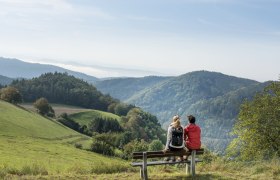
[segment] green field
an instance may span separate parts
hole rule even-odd
[[[31,111],[13,105],[0,100],[0,179],[96,179],[139,179],[139,168],[133,168],[129,165],[131,161],[125,161],[121,159],[112,157],[108,157],[88,151],[73,147],[75,143],[80,143],[84,146],[91,143],[91,138],[76,132],[51,119],[47,119]],[[272,161],[267,162],[263,161],[257,162],[238,162],[222,160],[221,157],[211,163],[200,163],[197,167],[197,175],[195,179],[257,179],[280,179],[280,160],[276,158]],[[148,167],[149,179],[194,179],[185,174],[185,168],[182,166],[166,166]],[[92,117],[112,115],[98,111],[90,111],[81,113],[74,114],[79,121],[86,117],[83,123],[87,123]]]
[[[77,174],[108,173],[126,171],[130,168],[129,163],[120,159],[105,157],[95,153],[79,149],[74,147],[75,142],[76,143],[86,144],[91,142],[91,138],[80,134],[70,129],[51,119],[47,119],[37,114],[5,102],[4,101],[0,101],[0,155],[0,177],[9,174],[14,174],[18,175],[25,174],[66,174],[64,173]]]
[[[97,110],[90,110],[92,111],[78,112],[80,113],[71,114],[69,117],[81,125],[86,125],[86,126],[95,118],[99,117],[106,118],[110,118],[117,119],[119,122],[120,118],[120,117],[114,114]]]

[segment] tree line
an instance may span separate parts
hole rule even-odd
[[[105,117],[93,117],[91,121],[86,125],[81,125],[73,120],[71,116],[64,113],[58,119],[58,121],[67,126],[79,132],[93,137],[93,142],[90,150],[99,153],[106,155],[113,156],[117,156],[125,159],[129,158],[133,149],[138,151],[141,150],[161,150],[165,141],[166,135],[164,130],[163,130],[158,122],[156,117],[148,113],[137,107],[133,107],[124,115],[118,120],[116,119]],[[81,148],[82,144],[77,146]]]
[[[80,107],[96,109],[104,111],[107,111],[109,105],[113,103],[117,103],[120,101],[113,98],[109,95],[104,95],[93,86],[82,80],[74,77],[65,73],[60,73],[57,72],[53,73],[47,73],[35,78],[29,80],[25,79],[21,79],[15,80],[11,83],[11,86],[17,88],[21,92],[24,102],[33,102],[38,99],[42,97],[46,98],[50,103],[58,103],[62,104],[80,106]]]

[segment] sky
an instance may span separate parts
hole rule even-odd
[[[16,58],[26,61],[57,65],[98,77],[135,76],[158,75],[180,75],[191,71],[204,70],[220,72],[225,74],[262,81],[279,80],[280,70],[280,0],[43,0],[0,0],[0,57]]]

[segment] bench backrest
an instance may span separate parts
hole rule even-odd
[[[147,156],[147,158],[154,158],[163,157],[176,156],[180,156],[189,155],[191,154],[191,150],[187,152],[184,150],[180,151],[168,151],[164,153],[163,151],[148,151],[146,152]],[[135,152],[132,154],[132,158],[135,159],[143,159],[143,152]],[[203,148],[201,149],[196,150],[196,154],[199,155],[204,153],[204,149]]]

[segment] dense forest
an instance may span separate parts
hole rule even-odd
[[[66,73],[56,73],[48,73],[44,74],[39,77],[28,80],[24,79],[16,80],[12,82],[11,86],[16,87],[21,93],[23,97],[24,102],[33,102],[37,99],[41,97],[45,97],[50,103],[58,103],[62,104],[73,105],[87,108],[91,108],[100,110],[107,111],[109,104],[120,102],[118,100],[114,99],[109,95],[104,95],[93,86],[86,82],[73,76],[69,75]]]

